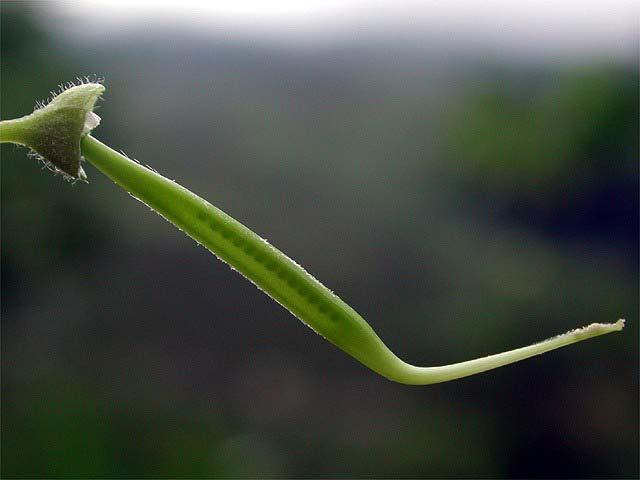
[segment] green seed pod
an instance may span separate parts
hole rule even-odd
[[[119,153],[87,134],[100,122],[92,110],[104,87],[93,82],[69,88],[57,96],[49,104],[22,118],[0,122],[0,143],[11,142],[29,146],[49,165],[72,179],[86,179],[81,166],[81,151],[93,165],[118,185],[150,207],[240,273],[320,335],[377,373],[396,382],[422,385],[448,381],[490,370],[590,338],[622,330],[624,319],[612,324],[596,323],[535,344],[501,353],[454,364],[434,367],[420,367],[408,364],[391,352],[371,327],[359,314],[295,262],[244,225],[185,188]]]
[[[81,165],[82,158],[80,144],[83,137],[99,124],[100,118],[93,111],[96,102],[105,90],[104,86],[98,83],[84,83],[64,90],[55,96],[47,105],[41,106],[29,115],[2,123],[0,130],[0,141],[8,141],[29,147],[46,166],[72,180],[85,180],[86,176]]]

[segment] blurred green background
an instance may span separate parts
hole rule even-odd
[[[419,388],[389,383],[327,343],[234,272],[88,166],[89,184],[69,184],[45,171],[20,148],[2,145],[2,477],[185,477],[638,478],[638,66],[636,56],[530,57],[404,41],[335,41],[315,48],[234,35],[220,29],[211,34],[167,18],[92,34],[73,34],[83,26],[55,15],[55,3],[2,3],[1,83],[2,119],[26,114],[58,84],[89,73],[104,77],[107,90],[99,111],[103,121],[94,136],[194,190],[259,233],[294,258],[360,312],[398,355],[419,366],[452,363],[524,345],[581,325],[627,318],[626,331],[452,383]]]

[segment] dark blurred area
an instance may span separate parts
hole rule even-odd
[[[255,230],[299,262],[364,316],[394,352],[418,366],[451,363],[525,345],[588,323],[627,319],[626,330],[461,381],[425,387],[410,387],[387,382],[320,338],[244,279],[87,165],[89,184],[69,184],[45,171],[20,148],[2,144],[2,324],[2,477],[119,477],[638,478],[638,330],[638,61],[600,57],[572,62],[509,59],[475,53],[354,43],[312,50],[201,34],[167,24],[86,42],[73,42],[47,21],[45,3],[3,3],[1,19],[1,118],[25,115],[59,83],[92,73],[104,77],[107,90],[98,112],[103,121],[94,136],[187,186]]]

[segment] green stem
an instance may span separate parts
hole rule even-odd
[[[0,143],[13,143],[23,145],[25,145],[25,128],[23,118],[0,121]]]
[[[116,183],[143,202],[242,274],[312,329],[374,371],[394,381],[409,384],[428,384],[448,381],[486,371],[589,338],[622,329],[624,321],[619,321],[614,324],[594,324],[530,346],[470,361],[439,367],[418,367],[407,364],[389,350],[369,325],[361,316],[293,261],[242,224],[183,187],[122,155],[89,135],[81,141],[82,152],[85,158]]]

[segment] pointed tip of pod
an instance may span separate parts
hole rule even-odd
[[[621,331],[625,326],[626,320],[624,319],[619,319],[618,321],[613,324],[612,325],[612,330]]]
[[[624,328],[625,324],[625,320],[620,318],[617,322],[610,324],[597,323],[593,323],[585,327],[580,328],[575,330],[567,333],[573,334],[580,335],[594,335],[607,333],[616,331],[620,331]]]
[[[45,105],[40,105],[32,114],[19,119],[21,127],[21,136],[20,143],[30,148],[34,152],[34,156],[43,162],[48,168],[70,180],[86,180],[86,175],[81,165],[82,159],[80,147],[80,140],[100,124],[100,117],[93,112],[96,103],[106,89],[102,84],[95,82],[88,82],[77,85],[71,85],[54,95],[50,102]]]

